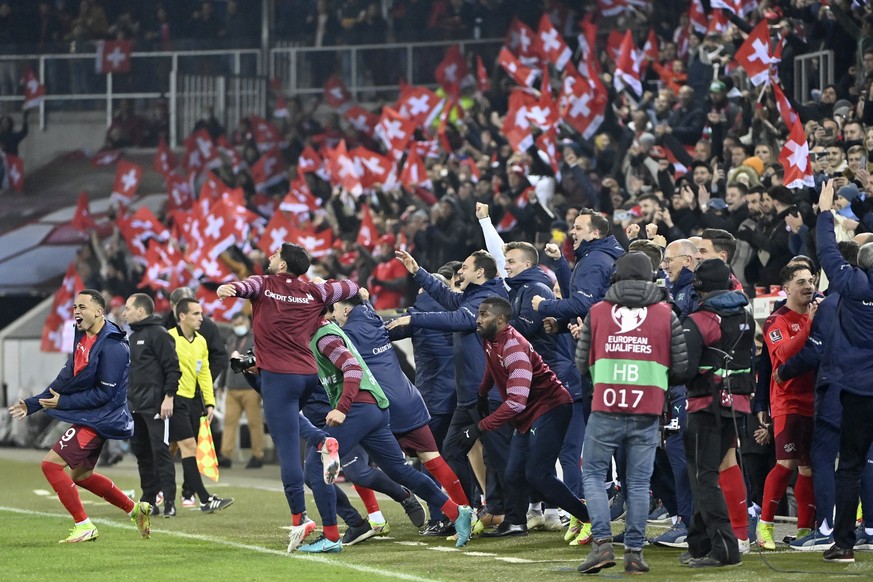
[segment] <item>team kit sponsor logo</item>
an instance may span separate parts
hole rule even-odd
[[[264,295],[270,298],[280,301],[299,304],[308,304],[314,301],[314,299],[312,295],[308,293],[303,297],[298,297],[279,294],[275,293],[268,289],[269,290],[265,290]]]

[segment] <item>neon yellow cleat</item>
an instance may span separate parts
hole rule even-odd
[[[774,538],[774,524],[765,522],[761,519],[758,523],[756,530],[757,543],[759,547],[768,550],[775,550],[776,546]]]
[[[581,531],[582,523],[579,519],[572,515],[571,517],[568,529],[564,535],[564,541],[569,542],[573,540],[578,536]]]
[[[70,535],[64,539],[59,541],[59,543],[76,543],[90,541],[95,541],[99,535],[98,531],[94,525],[89,520],[86,523],[76,526],[70,530]]]
[[[371,520],[370,519],[369,523],[372,529],[376,532],[375,536],[382,536],[386,535],[390,533],[390,525],[387,521],[382,523],[378,523]]]
[[[592,537],[592,527],[590,522],[586,522],[581,524],[581,528],[578,534],[569,544],[571,546],[578,546],[587,544],[591,541]]]
[[[151,505],[147,502],[142,501],[136,503],[131,519],[136,525],[143,539],[150,539],[150,527]]]

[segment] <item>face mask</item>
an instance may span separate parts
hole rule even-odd
[[[245,336],[248,332],[248,327],[244,325],[233,326],[233,331],[236,336],[241,337]]]

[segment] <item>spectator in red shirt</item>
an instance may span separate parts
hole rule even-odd
[[[385,234],[378,241],[378,263],[373,270],[370,285],[370,289],[373,295],[373,306],[377,311],[399,308],[406,293],[408,278],[407,272],[403,264],[395,260],[394,253],[396,242],[396,236],[392,234]]]

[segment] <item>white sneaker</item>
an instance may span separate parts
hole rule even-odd
[[[182,497],[182,507],[198,507],[201,505],[193,494],[191,497]]]
[[[751,545],[750,540],[746,539],[747,540],[742,540],[738,539],[739,552],[741,555],[749,553],[751,550]]]
[[[543,512],[540,510],[529,510],[526,515],[527,521],[527,526],[528,530],[540,529],[545,526],[545,520]]]
[[[289,532],[289,543],[287,549],[287,553],[291,553],[299,548],[307,536],[313,532],[316,528],[316,523],[307,517],[299,526],[292,526]]]
[[[340,458],[338,453],[339,445],[337,439],[328,436],[323,442],[319,451],[321,455],[323,470],[323,479],[325,484],[333,484],[340,469]]]
[[[544,518],[543,529],[547,531],[561,531],[563,527],[560,517],[557,513],[551,512],[544,514]]]

